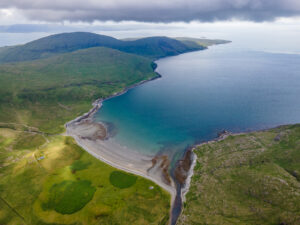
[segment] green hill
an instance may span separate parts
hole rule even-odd
[[[107,97],[137,82],[157,76],[153,71],[153,65],[151,60],[140,56],[124,53],[117,50],[101,47],[95,47],[57,55],[44,59],[25,62],[6,64],[0,65],[0,122],[17,122],[38,127],[46,132],[57,132],[63,130],[63,124],[68,121],[89,110],[93,101],[98,98],[103,97]]]
[[[14,46],[6,49],[0,52],[0,62],[4,63],[9,62],[14,62],[34,60],[51,56],[55,54],[69,52],[81,49],[99,46],[104,46],[109,47],[116,46],[119,41],[116,39],[107,36],[94,34],[92,33],[77,32],[75,33],[65,33],[53,35],[36,40],[23,45]]]
[[[154,65],[151,59],[104,47],[93,47],[77,50],[71,45],[66,49],[72,49],[72,52],[57,54],[47,58],[23,62],[8,63],[0,65],[0,214],[0,224],[14,225],[19,224],[118,224],[123,225],[166,224],[169,218],[170,200],[170,195],[160,187],[152,182],[140,177],[128,174],[111,167],[95,158],[79,147],[72,138],[60,135],[64,130],[64,124],[90,110],[92,102],[98,98],[104,98],[121,91],[129,86],[159,76],[153,71]],[[132,179],[131,183],[117,185],[109,179],[113,174],[121,174],[123,180]]]
[[[261,225],[278,224],[283,224],[296,225],[300,224],[300,125],[290,125],[264,131],[254,132],[246,134],[236,135],[231,135],[223,140],[204,144],[194,150],[197,157],[197,162],[195,167],[189,192],[187,193],[183,211],[178,223],[180,225],[187,224],[228,225],[237,224],[250,225],[257,224]]]
[[[161,57],[177,55],[183,53],[196,50],[201,50],[205,48],[200,45],[194,46],[188,46],[181,42],[177,40],[166,37],[150,37],[148,38],[143,38],[131,41],[124,41],[122,46],[119,50],[140,55],[141,55],[155,59]]]
[[[148,57],[153,59],[182,53],[190,51],[203,49],[203,47],[199,45],[195,46],[188,46],[177,40],[165,37],[152,37],[129,41],[123,41],[107,36],[92,33],[82,32],[76,32],[74,33],[65,33],[53,35],[36,40],[23,45],[14,46],[12,47],[0,48],[0,63],[16,62],[33,60],[42,58],[46,58],[57,54],[75,51],[81,49],[101,46],[116,49],[124,52],[136,54]]]

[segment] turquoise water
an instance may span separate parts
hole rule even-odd
[[[234,132],[246,131],[273,127],[279,125],[300,122],[300,55],[294,54],[271,53],[235,48],[233,44],[212,47],[208,50],[189,53],[173,57],[161,59],[157,61],[158,66],[157,71],[161,74],[162,78],[149,82],[130,90],[125,94],[105,101],[102,107],[95,116],[96,120],[106,122],[113,125],[114,139],[121,144],[140,152],[151,155],[159,153],[167,153],[175,160],[183,154],[185,148],[196,143],[215,138],[219,132],[225,129]]]

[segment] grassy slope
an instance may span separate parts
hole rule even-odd
[[[151,60],[141,57],[102,47],[97,47],[59,55],[45,59],[20,63],[0,65],[0,217],[0,224],[132,224],[159,224],[162,220],[164,225],[168,219],[170,196],[155,184],[143,178],[134,176],[135,183],[120,185],[123,189],[116,187],[110,183],[110,175],[116,170],[89,155],[75,144],[73,140],[56,134],[63,131],[64,123],[89,110],[93,101],[97,98],[109,96],[137,82],[155,77]],[[154,186],[153,191],[148,188]]]
[[[37,127],[44,132],[53,133],[62,132],[64,123],[91,109],[91,104],[95,99],[108,96],[142,80],[149,79],[156,76],[151,66],[151,60],[142,57],[124,53],[119,51],[100,47],[81,50],[52,57],[45,59],[21,63],[8,64],[0,65],[0,122],[12,122],[25,124]]]
[[[121,42],[118,40],[107,36],[94,34],[94,33],[77,32],[75,33],[64,33],[55,35],[51,35],[28,43],[23,45],[13,46],[4,48],[0,48],[0,62],[4,63],[9,62],[15,62],[32,60],[49,57],[59,53],[63,53],[75,51],[81,49],[93,47],[105,46],[107,47],[116,46]]]
[[[184,43],[180,41],[166,37],[150,37],[146,38],[143,38],[131,41],[123,41],[123,46],[119,47],[118,48],[118,49],[123,51],[140,55],[154,59],[156,59],[162,57],[177,55],[183,53],[196,50],[201,50],[205,48],[201,45],[195,45],[191,46]]]
[[[119,188],[110,183],[110,176],[118,171],[94,158],[77,146],[72,138],[61,136],[43,136],[39,134],[24,132],[19,130],[0,128],[0,135],[0,218],[0,224],[98,224],[158,224],[168,217],[169,203],[169,194],[164,191],[152,182],[142,178],[131,175],[135,180],[129,186],[125,179],[125,187]],[[23,142],[24,137],[28,138],[28,135],[32,136],[31,146],[20,147]],[[150,189],[151,185],[155,189]],[[67,183],[72,185],[63,185]]]
[[[230,43],[230,41],[217,39],[213,39],[195,38],[183,37],[174,38],[179,41],[180,41],[186,45],[192,48],[193,47],[202,46],[206,47],[214,45]]]
[[[190,189],[186,197],[187,200],[178,224],[246,224],[252,225],[257,224],[261,225],[266,224],[286,224],[293,225],[300,224],[300,125],[295,125],[291,126],[285,126],[269,130],[234,136],[230,136],[222,141],[205,144],[195,150],[198,157]]]
[[[0,63],[16,62],[32,60],[49,57],[58,54],[94,47],[98,47],[100,46],[120,50],[124,52],[140,55],[153,59],[166,56],[179,54],[185,52],[202,49],[203,47],[198,45],[194,46],[187,46],[180,41],[166,37],[152,37],[129,41],[123,41],[107,36],[83,32],[77,32],[73,33],[65,33],[53,35],[36,40],[23,45],[1,48],[0,49]]]

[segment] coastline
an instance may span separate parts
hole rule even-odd
[[[77,143],[88,152],[95,157],[108,164],[116,168],[138,175],[146,178],[151,180],[157,184],[170,193],[172,198],[171,201],[171,207],[170,209],[171,213],[174,206],[174,201],[176,196],[180,196],[182,200],[182,206],[186,199],[185,198],[189,190],[192,178],[197,161],[197,155],[193,152],[198,147],[207,144],[216,142],[221,141],[225,139],[229,136],[235,136],[245,134],[256,131],[261,131],[270,129],[272,128],[268,128],[260,130],[254,130],[243,132],[233,133],[225,131],[217,136],[217,137],[205,142],[196,144],[192,146],[191,150],[191,160],[192,162],[189,170],[188,170],[186,179],[183,185],[180,187],[181,189],[180,193],[176,192],[176,186],[175,190],[171,188],[159,179],[150,176],[144,172],[146,170],[140,171],[139,165],[138,168],[129,168],[125,166],[119,164],[123,164],[115,160],[111,160],[104,157],[99,157],[94,151],[89,151],[92,147],[85,144],[80,144],[80,137],[77,141],[75,137],[74,137]],[[116,93],[109,97],[104,99],[100,99],[96,100],[93,104],[94,107],[87,113],[75,119],[75,123],[77,121],[79,122],[85,119],[91,118],[102,106],[102,102],[106,100],[111,98],[116,97],[125,93],[130,89],[152,80],[162,77],[158,74],[158,76],[147,80],[142,81],[129,87],[118,93]],[[149,163],[151,159],[151,156],[143,156],[147,158],[142,158],[141,156],[135,155],[137,153],[132,153],[136,159],[137,157],[139,162],[140,161]],[[279,127],[285,125],[281,125],[274,128]],[[132,164],[137,166],[138,164]],[[124,156],[119,155],[123,158]],[[101,124],[104,126],[106,124]],[[180,213],[181,214],[183,207]],[[152,156],[152,160],[154,159]]]
[[[94,139],[87,137],[82,137],[82,133],[85,130],[95,130],[95,126],[102,126],[107,131],[106,125],[100,122],[94,122],[92,118],[97,111],[101,108],[104,101],[124,94],[129,90],[150,81],[158,79],[162,77],[159,73],[155,72],[157,67],[155,61],[153,69],[156,74],[157,75],[149,79],[144,80],[125,88],[125,89],[106,98],[99,98],[92,103],[92,108],[86,113],[66,123],[65,126],[66,131],[64,135],[73,137],[78,145],[94,157],[111,166],[118,169],[143,177],[152,181],[169,193],[171,195],[170,204],[170,210],[169,214],[170,216],[169,224],[174,224],[172,221],[173,210],[177,207],[175,199],[180,198],[181,203],[185,201],[185,196],[189,189],[194,167],[196,164],[196,154],[193,153],[193,149],[199,145],[194,145],[190,151],[192,159],[192,162],[189,168],[186,172],[186,177],[183,184],[178,187],[177,186],[173,177],[167,174],[170,178],[171,183],[167,184],[164,179],[165,175],[163,170],[165,166],[164,155],[148,156],[140,154],[116,143],[109,139],[109,137]],[[76,131],[76,128],[80,127],[83,124],[88,124],[89,128],[85,127]],[[182,210],[182,204],[180,206],[180,212],[176,217],[176,221]],[[187,159],[184,155],[183,160]],[[91,133],[87,136],[93,136]],[[180,189],[178,193],[178,188]]]
[[[221,141],[225,139],[230,136],[235,136],[253,132],[254,131],[245,132],[233,133],[229,131],[225,130],[218,134],[218,137],[217,137],[213,139],[199,144],[195,144],[191,149],[191,154],[192,162],[187,176],[186,181],[182,189],[181,195],[182,201],[183,202],[185,202],[185,197],[189,190],[190,185],[192,177],[194,172],[194,168],[196,165],[197,160],[197,156],[194,152],[195,149],[203,145],[216,142]],[[263,129],[266,130],[268,129]]]
[[[149,79],[143,80],[139,82],[128,87],[124,88],[124,90],[115,93],[110,96],[109,97],[96,99],[92,104],[93,107],[86,113],[66,123],[66,124],[64,125],[66,129],[68,125],[75,122],[79,122],[84,119],[88,119],[92,117],[102,106],[102,103],[106,100],[119,96],[125,93],[129,90],[136,87],[141,85],[147,82],[158,79],[162,77],[159,73],[155,72],[156,74],[157,75]]]
[[[193,170],[196,164],[196,154],[193,153],[193,149],[197,147],[198,145],[193,146],[189,151],[190,153],[189,157],[184,156],[182,160],[185,165],[186,161],[190,161],[188,168],[185,168],[181,176],[185,180],[180,184],[178,184],[177,177],[172,177],[166,169],[169,165],[168,158],[164,155],[158,155],[146,156],[118,144],[113,141],[108,137],[103,138],[91,138],[92,134],[86,136],[82,136],[86,130],[95,129],[95,125],[104,127],[103,128],[107,131],[106,125],[102,123],[97,123],[92,120],[93,115],[102,107],[103,101],[119,96],[125,93],[129,90],[145,83],[162,77],[159,73],[155,72],[157,66],[154,59],[152,67],[157,76],[144,80],[130,86],[119,92],[115,93],[108,97],[98,99],[92,103],[93,107],[90,111],[66,123],[65,126],[66,130],[65,135],[73,137],[78,145],[82,147],[86,151],[93,156],[111,166],[121,170],[141,176],[154,182],[166,191],[170,193],[171,197],[170,203],[171,205],[169,214],[170,214],[169,224],[175,224],[182,211],[182,203],[184,202],[186,193],[188,192],[193,173]],[[173,211],[179,206],[175,201],[180,198],[180,212],[173,215]],[[165,181],[170,179],[169,184]],[[205,50],[209,48],[205,48],[200,50]],[[82,125],[86,123],[89,125]]]
[[[238,132],[236,133],[225,130],[223,132],[219,133],[218,137],[215,138],[211,140],[203,142],[199,144],[195,144],[191,149],[190,152],[191,150],[192,163],[190,169],[189,169],[187,178],[184,186],[181,193],[182,202],[185,202],[185,195],[188,193],[192,177],[194,172],[194,168],[196,164],[197,160],[197,156],[194,152],[195,149],[197,148],[207,144],[218,142],[224,140],[229,137],[231,136],[235,136],[252,133],[253,132],[260,132],[267,131],[271,129],[281,128],[282,127],[292,125],[294,124],[282,124],[284,125],[280,125],[268,128],[255,130],[248,131],[242,132]]]
[[[92,108],[86,113],[65,124],[65,128],[66,130],[65,135],[73,137],[78,145],[90,154],[96,158],[115,168],[143,177],[152,181],[161,187],[171,195],[171,209],[172,209],[176,196],[176,188],[173,179],[168,185],[164,178],[164,172],[162,166],[164,163],[163,156],[146,156],[120,145],[107,137],[107,129],[105,124],[93,121],[92,117],[102,106],[103,101],[119,96],[125,93],[129,90],[150,81],[162,78],[159,73],[155,72],[156,76],[146,80],[144,80],[128,87],[123,90],[112,95],[106,98],[102,98],[98,99],[92,103]],[[98,135],[99,129],[98,127],[102,127],[102,130],[105,130],[105,135]]]
[[[189,190],[191,182],[192,177],[194,173],[194,168],[196,165],[197,159],[197,155],[193,152],[194,148],[196,148],[197,147],[193,147],[191,151],[192,163],[188,172],[187,177],[185,181],[185,183],[183,187],[182,186],[181,195],[182,202],[185,202],[186,200],[186,198],[185,197]]]
[[[189,190],[191,182],[192,177],[194,173],[194,167],[196,166],[197,160],[197,156],[194,152],[195,149],[200,146],[211,143],[220,141],[225,139],[229,136],[234,135],[238,135],[246,133],[247,132],[237,133],[232,133],[228,131],[224,130],[223,132],[218,135],[219,136],[209,141],[204,142],[193,146],[190,151],[191,153],[191,158],[192,162],[189,170],[187,174],[187,177],[181,191],[181,198],[183,203],[184,203],[186,199],[185,197]]]

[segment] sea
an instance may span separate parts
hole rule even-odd
[[[216,138],[221,131],[244,132],[276,127],[277,125],[300,123],[300,54],[296,52],[278,51],[268,51],[256,49],[250,49],[239,43],[232,42],[228,44],[213,46],[206,50],[193,52],[157,60],[156,62],[158,66],[156,71],[163,77],[143,84],[130,90],[124,94],[104,101],[103,106],[95,115],[95,120],[108,124],[111,129],[112,139],[124,146],[147,155],[166,154],[171,158],[173,167],[178,159],[182,157],[185,151],[193,145]]]

